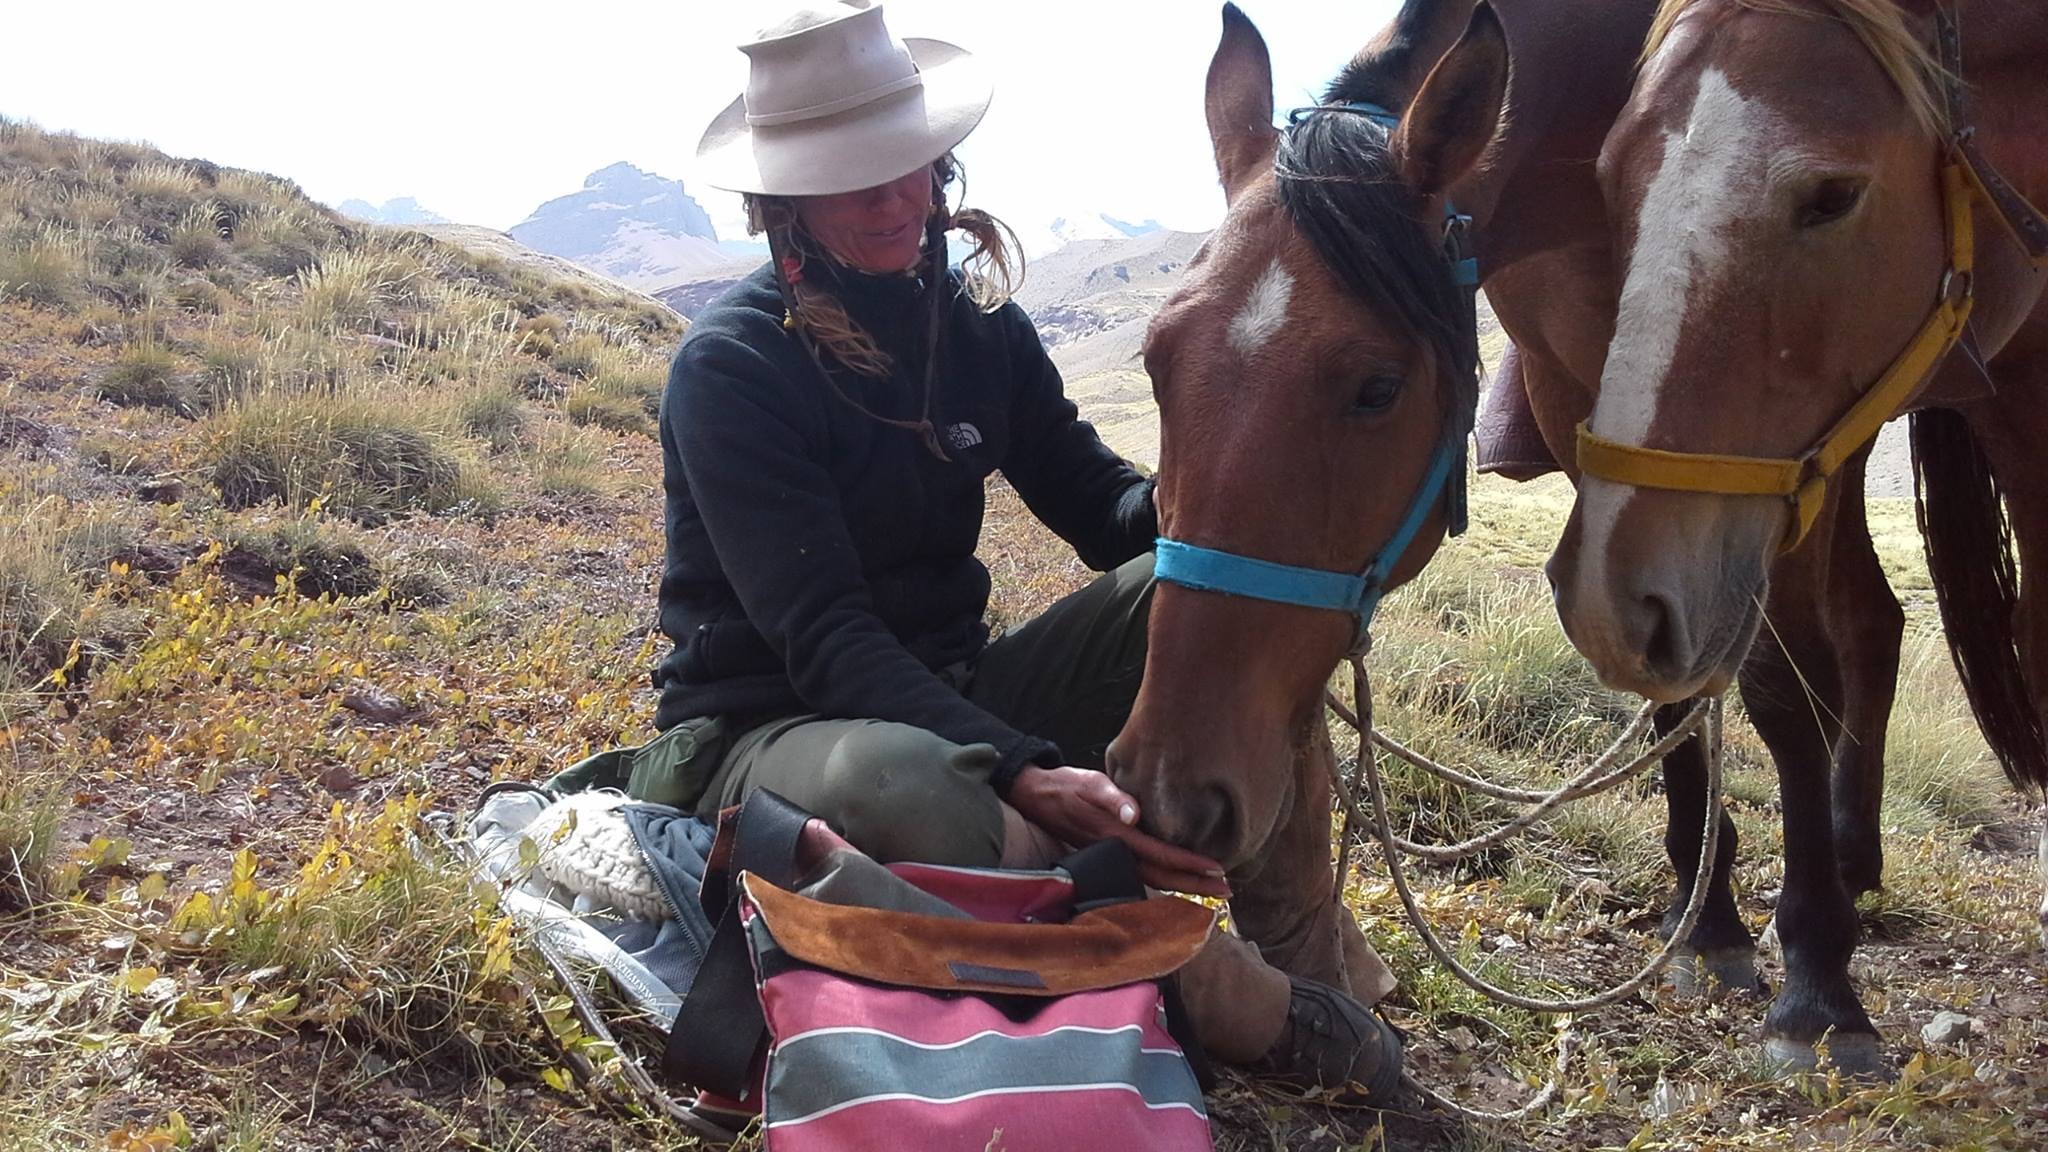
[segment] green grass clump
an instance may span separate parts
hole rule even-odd
[[[210,202],[193,206],[183,216],[169,238],[169,252],[174,262],[183,267],[201,269],[209,267],[221,259],[226,249],[218,220],[219,208]]]
[[[46,767],[26,762],[16,749],[0,745],[0,812],[0,909],[33,906],[47,895],[62,820],[70,807],[71,784],[62,776]],[[0,695],[0,721],[8,718],[5,697]]]
[[[496,453],[517,448],[522,441],[527,423],[527,410],[522,397],[507,384],[489,380],[479,380],[457,391],[452,398],[456,422],[470,435],[484,442]]]
[[[126,348],[115,363],[101,374],[94,387],[102,398],[122,407],[144,406],[166,410],[189,416],[197,413],[202,406],[199,392],[186,372],[183,359],[174,352],[150,340]]]
[[[340,331],[359,330],[382,316],[402,281],[391,262],[378,254],[362,253],[342,249],[325,252],[314,266],[299,273],[297,278],[301,293],[301,319],[312,329]]]
[[[241,526],[229,532],[222,567],[232,568],[251,585],[266,582],[273,584],[280,577],[289,579],[302,596],[360,597],[373,593],[381,584],[376,561],[359,535],[317,517],[296,517],[272,524]]]
[[[556,498],[573,498],[609,495],[615,487],[614,471],[608,463],[603,440],[583,429],[565,429],[546,439],[536,454],[533,468],[539,490],[544,495]]]
[[[88,265],[85,247],[75,234],[59,228],[46,226],[39,229],[20,231],[0,242],[0,299],[14,297],[47,307],[64,307],[76,303],[84,294]]]
[[[66,563],[56,516],[17,497],[0,502],[0,727],[33,705],[34,697],[68,661],[72,646],[84,640],[85,591]]]
[[[323,508],[371,525],[413,512],[437,513],[452,509],[469,494],[464,465],[444,431],[419,420],[429,406],[352,392],[262,395],[232,408],[213,419],[201,455],[212,481],[229,508],[245,508],[275,501],[303,510],[318,500]]]
[[[642,405],[634,398],[609,394],[595,387],[585,387],[572,392],[563,404],[563,413],[578,425],[595,426],[620,434],[653,435],[654,427]]]

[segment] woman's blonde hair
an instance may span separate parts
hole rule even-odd
[[[877,378],[889,376],[894,367],[893,358],[851,317],[830,290],[802,272],[810,259],[827,258],[821,245],[804,230],[790,198],[748,194],[744,199],[750,235],[766,235],[779,278],[786,283],[791,305],[786,323],[839,363],[858,374]],[[1001,309],[1021,283],[1025,264],[1014,231],[987,212],[974,208],[948,209],[947,190],[957,183],[964,189],[964,168],[950,152],[933,162],[933,223],[943,220],[943,231],[960,230],[973,244],[962,264],[965,293],[984,314]]]

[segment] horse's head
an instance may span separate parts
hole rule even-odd
[[[1666,702],[1727,687],[1759,627],[1768,571],[1781,550],[1800,541],[1829,485],[1810,481],[1859,445],[1829,434],[1911,346],[1951,281],[1938,135],[1943,112],[1926,49],[1893,0],[1665,0],[1632,100],[1609,136],[1598,166],[1625,280],[1595,409],[1581,437],[1579,498],[1549,568],[1565,630],[1610,685]],[[1775,479],[1752,463],[1707,462],[1706,455],[1779,462]]]
[[[1253,25],[1231,6],[1207,80],[1206,113],[1229,211],[1152,325],[1143,350],[1163,422],[1159,499],[1162,536],[1195,548],[1347,576],[1380,561],[1382,588],[1409,578],[1433,554],[1445,530],[1444,501],[1423,496],[1433,465],[1462,447],[1476,401],[1467,301],[1444,254],[1444,190],[1475,164],[1494,133],[1507,78],[1507,44],[1492,11],[1483,5],[1462,41],[1435,67],[1394,131],[1361,113],[1330,108],[1298,114],[1290,128],[1276,131],[1268,50]],[[1284,818],[1296,784],[1289,763],[1318,725],[1325,682],[1361,627],[1353,613],[1194,589],[1162,579],[1153,603],[1147,670],[1132,716],[1108,756],[1155,832],[1233,867],[1244,865]],[[1414,512],[1408,546],[1389,548]]]

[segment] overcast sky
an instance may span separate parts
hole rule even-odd
[[[620,159],[686,182],[729,238],[737,238],[738,200],[694,180],[694,146],[704,125],[745,83],[745,59],[733,46],[792,6],[788,1],[640,4],[587,0],[536,6],[444,0],[364,0],[348,5],[213,0],[205,3],[21,3],[6,5],[7,68],[0,70],[0,114],[95,137],[144,140],[172,153],[289,176],[320,201],[416,196],[427,208],[459,221],[506,229],[547,199],[579,189],[586,174]],[[888,0],[889,23],[897,34],[952,40],[987,58],[997,77],[991,114],[963,149],[973,201],[1033,231],[1057,216],[1097,212],[1191,229],[1212,226],[1222,212],[1201,113],[1201,82],[1220,30],[1220,2],[1188,0]],[[1286,0],[1240,0],[1272,45],[1280,106],[1305,103],[1398,7],[1398,0],[1308,4]]]

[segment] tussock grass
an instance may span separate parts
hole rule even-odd
[[[1956,676],[1947,645],[1937,629],[1928,627],[1910,633],[1901,655],[1900,690],[1887,736],[1883,818],[1887,833],[1918,837],[1942,828],[1973,832],[1999,822],[2005,815],[2008,788],[1999,766],[1982,739]]]
[[[129,194],[140,197],[185,200],[197,196],[204,187],[196,174],[184,165],[164,160],[156,160],[139,164],[130,169],[122,179],[122,185]]]
[[[182,267],[204,269],[219,261],[226,249],[219,222],[220,207],[210,201],[194,205],[184,213],[172,233],[168,248],[173,261]]]
[[[48,896],[61,823],[70,808],[70,784],[56,769],[32,761],[12,745],[0,745],[0,801],[0,910],[33,906]],[[8,719],[9,706],[0,695],[0,722]],[[0,1109],[0,1135],[6,1132],[4,1109]],[[5,655],[0,653],[0,677],[4,677]],[[5,1058],[0,1056],[0,1078],[5,1076]],[[11,1077],[0,1081],[14,1086]]]
[[[85,593],[66,561],[61,545],[58,512],[22,495],[0,495],[0,728],[34,705],[34,695],[68,663],[72,646],[84,638]]]
[[[412,512],[435,513],[450,510],[468,495],[464,464],[447,433],[431,423],[432,406],[408,399],[345,392],[264,395],[234,406],[217,417],[208,429],[203,458],[212,482],[230,508],[245,508],[275,501],[303,510],[315,502],[332,511],[373,525]]]
[[[522,396],[504,381],[481,379],[454,391],[451,396],[455,420],[465,432],[487,444],[493,452],[505,452],[515,449],[522,443],[528,422],[527,408]]]
[[[577,424],[597,427],[620,434],[653,435],[654,426],[642,405],[634,398],[609,394],[595,387],[584,387],[572,392],[563,403],[563,413]]]
[[[382,586],[377,563],[361,534],[317,516],[298,516],[275,522],[236,525],[227,534],[223,566],[235,565],[245,579],[256,575],[257,569],[270,574],[270,582],[286,577],[302,596],[366,597]]]
[[[383,314],[402,285],[406,273],[384,254],[336,249],[322,254],[315,265],[299,273],[297,279],[301,292],[300,319],[307,327],[317,330],[361,330]]]
[[[144,406],[163,409],[187,416],[195,415],[203,405],[203,399],[186,370],[186,361],[175,352],[153,341],[145,341],[126,348],[114,364],[102,373],[96,383],[96,390],[101,397],[119,406]]]
[[[84,293],[89,266],[86,246],[75,233],[48,225],[30,230],[17,230],[0,243],[0,299],[12,297],[49,307],[64,307],[76,303]]]
[[[316,265],[321,250],[334,239],[334,227],[318,217],[303,203],[271,203],[243,220],[233,239],[233,249],[255,269],[270,277],[287,278],[297,275]]]
[[[573,498],[611,495],[616,489],[616,478],[606,459],[606,447],[602,438],[582,429],[563,429],[545,438],[535,454],[534,473],[539,491],[544,495],[556,498]]]

